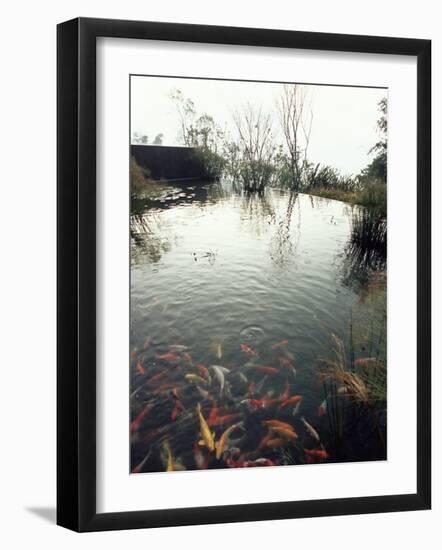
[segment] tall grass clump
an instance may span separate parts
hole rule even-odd
[[[364,182],[359,193],[358,191],[357,203],[366,207],[376,209],[379,216],[385,218],[387,214],[387,184],[379,180],[372,180]]]

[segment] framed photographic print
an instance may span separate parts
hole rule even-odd
[[[426,40],[81,18],[58,25],[58,524],[77,531],[90,531],[428,509],[431,501],[430,387],[430,42]]]

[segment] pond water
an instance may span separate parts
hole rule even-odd
[[[190,183],[179,187],[157,186],[150,197],[132,200],[131,233],[131,401],[131,466],[133,472],[363,460],[385,459],[385,401],[380,397],[381,406],[360,399],[337,427],[338,406],[331,415],[332,405],[324,379],[319,376],[324,361],[336,359],[341,350],[351,365],[383,359],[385,352],[385,256],[354,246],[355,217],[360,220],[362,209],[341,202],[270,188],[262,195],[247,195],[224,183]],[[333,395],[346,401],[340,412],[348,410],[350,389],[341,385]],[[223,441],[219,453],[210,448],[230,426],[234,426]],[[202,438],[205,426],[209,426],[209,434]],[[287,431],[290,424],[296,436]]]

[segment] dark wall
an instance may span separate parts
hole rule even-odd
[[[146,145],[131,145],[131,154],[140,166],[150,171],[150,177],[155,180],[165,179],[166,180],[203,179],[203,172],[201,162],[197,159],[195,148],[185,147]]]

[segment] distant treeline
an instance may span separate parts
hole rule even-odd
[[[283,138],[281,143],[277,143],[273,129],[274,121],[270,113],[265,113],[262,108],[249,104],[233,113],[233,126],[236,131],[234,136],[222,129],[209,114],[198,112],[192,99],[186,98],[180,90],[174,90],[170,96],[176,107],[180,122],[180,141],[186,146],[194,148],[202,165],[204,177],[209,180],[224,178],[239,183],[246,192],[262,192],[267,186],[276,185],[300,191],[379,208],[385,216],[386,210],[387,149],[387,99],[383,98],[378,104],[380,115],[377,123],[380,139],[367,153],[374,155],[368,165],[357,176],[348,176],[331,166],[312,162],[309,158],[308,151],[313,122],[313,113],[307,102],[307,93],[305,87],[298,85],[284,85],[277,104],[278,120]],[[148,141],[147,136],[133,136],[141,143]],[[158,135],[153,142],[161,139]]]

